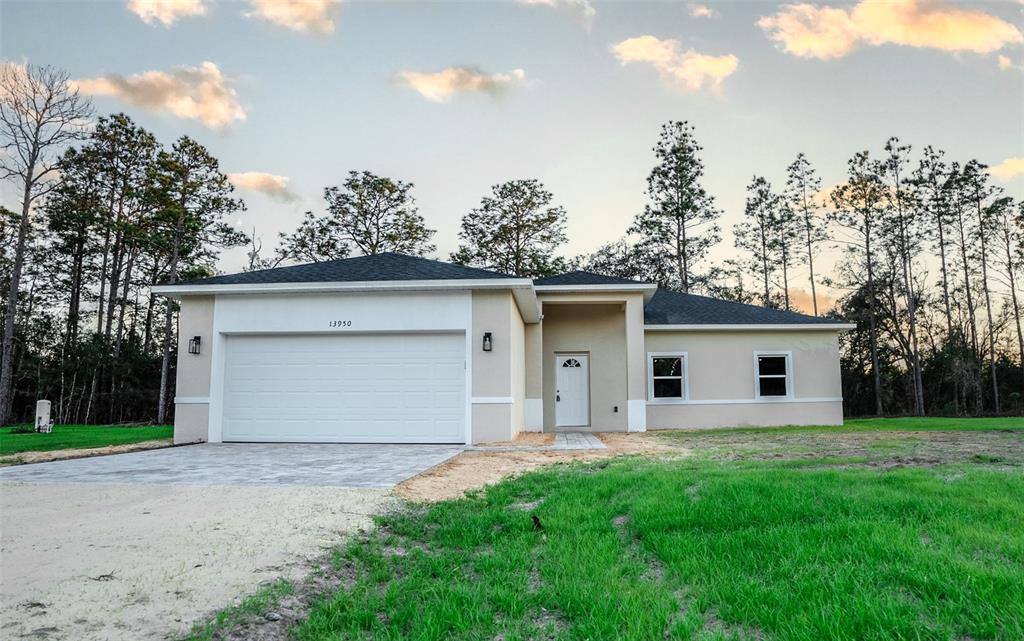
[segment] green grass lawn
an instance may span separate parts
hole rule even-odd
[[[406,504],[377,519],[378,528],[342,545],[332,555],[341,588],[305,588],[311,609],[291,625],[288,637],[297,641],[374,640],[518,640],[862,641],[1019,641],[1024,639],[1024,433],[1021,419],[982,421],[900,419],[893,421],[852,421],[847,427],[715,432],[704,440],[682,435],[658,435],[681,447],[662,458],[635,456],[589,463],[560,464],[505,481],[460,499],[433,504]],[[220,617],[255,627],[276,604],[260,592],[250,600],[260,612],[238,606]],[[214,638],[209,624],[190,639]],[[530,516],[539,517],[544,528],[535,531]]]
[[[661,462],[630,459],[616,462],[556,468],[502,483],[480,495],[427,508],[413,506],[381,519],[381,531],[340,551],[335,562],[350,567],[356,581],[315,607],[308,620],[293,631],[299,641],[338,639],[768,639],[787,640],[858,639],[1024,640],[1024,476],[982,468],[869,470],[823,469],[774,463],[721,464],[696,460]],[[534,531],[529,515],[539,516],[545,529]]]
[[[689,434],[728,434],[748,432],[778,433],[783,432],[817,432],[821,431],[844,432],[909,431],[977,431],[1000,430],[1024,430],[1024,417],[995,417],[973,418],[945,417],[902,417],[890,418],[846,419],[843,426],[784,426],[769,428],[741,427],[725,429],[705,430],[691,430],[665,433],[684,437]]]
[[[55,425],[51,433],[12,433],[12,427],[0,428],[0,456],[4,456],[34,451],[49,451],[65,449],[92,448],[115,445],[122,445],[154,440],[173,438],[173,425],[146,426],[59,425]]]

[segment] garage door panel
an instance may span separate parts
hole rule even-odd
[[[465,431],[465,384],[464,335],[455,334],[412,334],[404,335],[272,336],[228,336],[226,343],[222,438],[227,441],[405,442],[463,442]]]

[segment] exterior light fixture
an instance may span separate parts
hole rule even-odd
[[[188,345],[188,353],[194,355],[199,355],[201,350],[201,336],[195,336],[189,340]]]
[[[485,332],[483,335],[483,340],[482,347],[483,351],[488,352],[492,351],[492,332]]]

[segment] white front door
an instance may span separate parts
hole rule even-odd
[[[556,356],[556,426],[589,426],[589,357],[584,354],[565,354]]]

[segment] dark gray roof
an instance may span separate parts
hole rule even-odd
[[[558,285],[617,285],[622,284],[635,285],[650,284],[638,281],[577,270],[563,274],[553,276],[534,280],[534,284],[539,286]]]
[[[775,324],[834,324],[841,321],[835,319],[811,316],[794,312],[781,310],[659,289],[644,308],[645,324],[654,325],[717,325],[738,324],[742,325]]]
[[[198,279],[178,284],[185,285],[214,285],[316,282],[350,282],[373,281],[496,279],[516,277],[497,272],[447,263],[435,260],[395,253],[380,254],[291,266]]]

